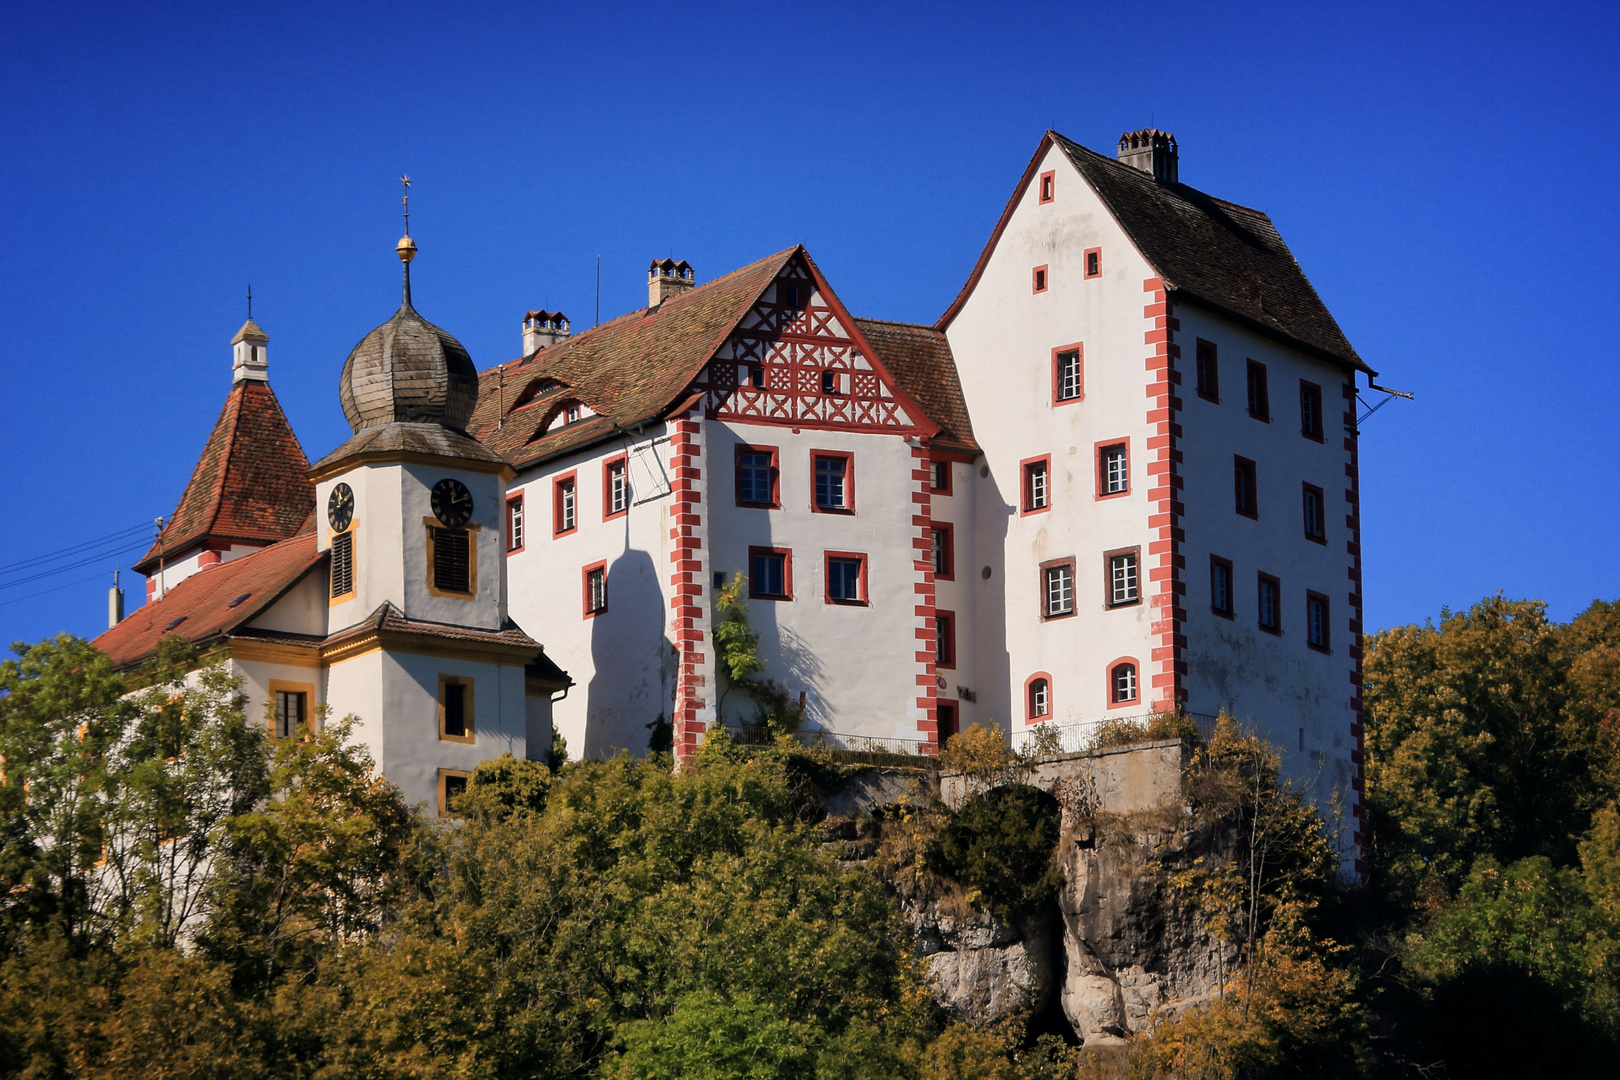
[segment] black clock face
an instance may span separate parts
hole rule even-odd
[[[351,524],[354,508],[354,495],[351,488],[345,483],[339,483],[331,490],[328,502],[328,516],[330,525],[335,532],[344,532]]]
[[[465,525],[471,518],[473,507],[472,495],[465,485],[454,479],[447,478],[436,483],[432,490],[431,507],[438,520],[448,527],[456,528]]]

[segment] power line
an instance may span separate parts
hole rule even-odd
[[[138,532],[144,532],[152,527],[150,521],[142,523],[45,555],[0,566],[0,573],[23,569],[41,563],[49,562],[75,555],[85,550],[117,540],[121,540]]]
[[[57,585],[22,596],[0,601],[0,608],[9,606],[88,582],[104,577],[104,571],[98,571],[94,574]]]
[[[8,589],[22,584],[55,576],[61,573],[94,563],[99,563],[109,559],[142,550],[148,544],[144,538],[131,544],[127,543],[121,547],[93,554],[84,559],[27,576],[0,583],[0,590]]]

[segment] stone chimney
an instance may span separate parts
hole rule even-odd
[[[523,356],[530,356],[538,350],[549,347],[569,338],[571,333],[569,321],[563,313],[539,310],[527,312],[523,324]]]
[[[1157,129],[1144,129],[1122,134],[1118,146],[1118,161],[1151,174],[1160,183],[1178,183],[1178,147],[1174,135]]]
[[[245,381],[268,382],[268,365],[267,354],[268,336],[250,318],[243,325],[232,340],[233,352],[233,383]]]
[[[695,282],[692,267],[684,260],[677,262],[669,259],[651,261],[648,279],[649,307],[655,308],[668,299],[678,296],[692,288]]]

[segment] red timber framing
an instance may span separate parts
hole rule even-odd
[[[918,727],[923,752],[936,756],[939,749],[938,711],[939,678],[936,661],[936,590],[932,554],[931,479],[931,453],[923,446],[911,446],[914,514],[912,521],[913,527],[915,615],[915,650]]]
[[[706,643],[708,626],[707,605],[702,601],[706,567],[702,510],[704,484],[702,471],[701,424],[694,410],[670,421],[671,435],[672,506],[671,511],[671,634],[678,660],[673,717],[674,752],[679,766],[691,760],[706,728],[705,717],[708,650]]]
[[[1143,283],[1150,300],[1145,306],[1148,387],[1149,411],[1148,463],[1149,545],[1144,589],[1150,602],[1151,662],[1139,671],[1139,696],[1156,710],[1171,711],[1180,707],[1186,698],[1182,681],[1188,667],[1182,656],[1187,644],[1183,628],[1187,616],[1182,603],[1186,584],[1182,581],[1185,508],[1180,493],[1184,481],[1179,477],[1181,426],[1176,418],[1183,404],[1179,395],[1180,374],[1175,366],[1181,350],[1174,340],[1180,322],[1173,315],[1163,281],[1151,277]]]
[[[811,260],[803,251],[792,257],[716,351],[693,385],[704,393],[708,418],[803,428],[885,433],[928,439],[938,432],[918,403],[898,385]],[[765,385],[757,388],[740,372],[760,367]],[[837,392],[823,392],[823,374],[834,373]],[[789,290],[797,291],[798,303],[790,303]]]
[[[1349,507],[1346,522],[1350,537],[1347,543],[1349,591],[1349,652],[1353,665],[1349,678],[1351,685],[1352,735],[1354,739],[1352,780],[1353,796],[1351,800],[1357,856],[1354,869],[1364,884],[1369,875],[1367,821],[1365,805],[1363,702],[1362,692],[1363,626],[1361,553],[1359,523],[1359,434],[1356,415],[1357,400],[1353,380],[1342,389],[1346,407],[1342,417],[1345,431],[1344,448],[1347,454],[1345,499]]]

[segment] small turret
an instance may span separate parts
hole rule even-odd
[[[251,381],[268,382],[267,335],[250,317],[243,325],[232,340],[233,352],[233,382]]]

